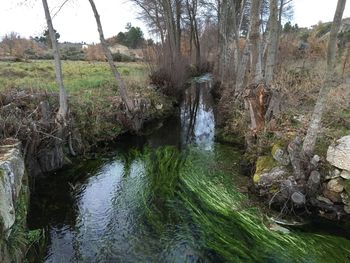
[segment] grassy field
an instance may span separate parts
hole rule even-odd
[[[103,62],[62,61],[64,83],[69,96],[69,103],[71,112],[83,137],[90,141],[97,139],[102,140],[117,136],[123,127],[116,120],[120,99],[117,85],[107,63]],[[55,75],[54,66],[52,61],[30,61],[28,62],[0,62],[0,95],[7,94],[13,98],[18,91],[25,90],[27,94],[34,94],[43,90],[49,93],[59,92],[55,80]],[[147,115],[154,119],[165,113],[172,105],[168,98],[159,92],[149,87],[149,71],[147,65],[142,63],[117,63],[117,67],[125,82],[128,90],[129,96],[133,98],[142,98],[146,100],[150,106],[147,110]],[[57,105],[58,96],[53,94],[54,101],[52,105]],[[26,105],[29,107],[33,107],[32,112],[37,107],[37,103],[33,103],[36,105]],[[157,110],[157,105],[163,105],[161,110]]]
[[[32,61],[28,62],[0,62],[0,90],[11,88],[37,88],[44,89],[48,91],[57,91],[57,86],[55,80],[54,66],[52,61]],[[107,63],[103,62],[64,61],[62,62],[64,82],[67,90],[72,95],[77,92],[81,95],[81,93],[90,93],[94,90],[101,88],[107,89],[117,90],[112,74]],[[138,92],[147,85],[148,77],[149,72],[145,64],[137,63],[118,63],[117,67],[124,79],[127,85],[132,92]]]

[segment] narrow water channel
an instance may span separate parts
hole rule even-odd
[[[46,230],[48,242],[44,255],[37,262],[228,262],[350,262],[350,240],[336,236],[316,234],[294,230],[288,235],[270,231],[263,223],[264,217],[258,209],[251,206],[247,198],[237,190],[244,179],[240,174],[239,167],[241,151],[232,147],[218,144],[214,142],[215,126],[215,111],[210,93],[211,85],[210,76],[204,76],[192,84],[185,94],[178,115],[164,122],[160,128],[148,136],[133,138],[128,137],[121,141],[110,154],[82,162],[69,169],[61,171],[49,177],[36,179],[32,195],[29,219],[29,226],[34,229],[41,228]]]

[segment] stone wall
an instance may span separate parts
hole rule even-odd
[[[26,214],[28,203],[28,194],[27,179],[25,171],[24,159],[21,153],[21,145],[17,140],[12,140],[6,145],[0,146],[0,262],[3,263],[20,261],[23,257],[21,252],[23,248],[16,243],[21,243],[20,236],[26,228]]]

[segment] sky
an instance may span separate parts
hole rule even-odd
[[[0,0],[2,2],[0,12],[0,37],[10,32],[18,32],[22,37],[36,36],[40,35],[46,27],[46,23],[41,0]],[[98,35],[95,20],[88,0],[70,0],[53,20],[54,26],[61,36],[60,41],[98,43]],[[110,37],[116,35],[119,31],[124,31],[127,23],[131,22],[133,26],[139,26],[144,32],[146,37],[153,37],[148,34],[147,29],[138,18],[137,8],[132,4],[130,0],[94,0],[100,14],[105,36]],[[316,24],[320,21],[326,22],[332,20],[336,6],[338,0],[294,0],[294,19],[293,23],[297,23],[301,27],[307,27]],[[52,15],[56,13],[58,8],[65,0],[48,0]],[[344,17],[350,17],[350,3],[348,2],[344,13]],[[19,3],[27,1],[24,5]]]

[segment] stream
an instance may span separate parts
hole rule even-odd
[[[78,163],[71,167],[44,178],[37,178],[33,186],[28,220],[30,229],[45,229],[47,244],[43,255],[39,256],[35,262],[59,263],[74,262],[270,262],[350,262],[350,242],[348,238],[312,230],[290,229],[291,233],[285,234],[269,230],[264,222],[265,216],[258,208],[251,204],[246,195],[239,190],[246,185],[247,178],[241,175],[240,166],[243,150],[215,142],[215,116],[214,103],[210,93],[211,85],[210,75],[206,75],[194,81],[186,91],[177,115],[162,122],[156,130],[149,135],[137,137],[125,136],[110,153]]]

